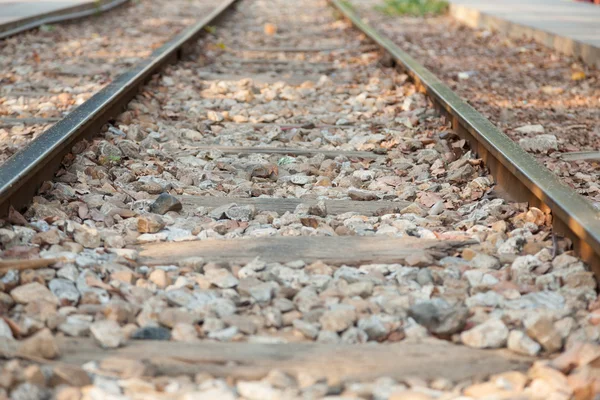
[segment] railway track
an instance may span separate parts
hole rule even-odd
[[[273,0],[243,0],[225,3],[157,51],[136,70],[123,75],[0,167],[0,196],[7,219],[0,230],[2,245],[0,315],[1,395],[68,398],[327,398],[420,399],[497,396],[508,398],[567,398],[595,390],[595,380],[576,371],[595,371],[579,354],[596,355],[597,348],[584,342],[597,340],[596,279],[571,246],[595,267],[595,216],[587,205],[409,57],[358,18],[346,3],[312,0],[294,4]],[[406,68],[416,83],[393,66],[389,54]]]

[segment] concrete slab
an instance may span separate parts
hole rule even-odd
[[[600,67],[600,7],[592,4],[565,0],[504,0],[500,1],[480,0],[451,0],[450,12],[453,17],[466,24],[473,27],[498,30],[512,37],[526,37],[534,39],[539,42],[562,53],[579,57],[588,64]]]
[[[89,16],[109,10],[122,4],[129,0],[0,0],[0,38],[7,37],[23,31],[44,25]]]

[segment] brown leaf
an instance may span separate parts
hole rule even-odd
[[[9,211],[7,220],[12,224],[16,225],[27,226],[28,224],[27,220],[25,218],[21,213],[14,209],[11,204],[10,208],[9,206]]]
[[[431,192],[421,192],[419,195],[418,202],[424,206],[425,207],[429,208],[431,207],[439,201],[442,200],[441,196]]]

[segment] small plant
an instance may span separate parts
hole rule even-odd
[[[121,161],[121,157],[120,156],[112,155],[101,155],[98,160],[100,165],[113,165],[117,164]]]
[[[40,26],[40,30],[43,32],[52,32],[56,30],[56,26],[51,24],[44,24]]]
[[[277,163],[278,166],[288,165],[294,163],[295,161],[295,159],[291,157],[287,156],[283,156],[285,157],[280,158]]]
[[[208,25],[204,27],[204,29],[207,33],[211,34],[215,34],[216,32],[216,26],[214,26]]]
[[[384,0],[383,4],[376,7],[379,11],[389,15],[405,15],[416,16],[439,15],[445,13],[449,7],[448,2],[441,0]]]

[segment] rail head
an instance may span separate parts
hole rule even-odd
[[[494,125],[489,120],[461,98],[429,70],[361,18],[345,0],[330,0],[333,6],[356,27],[391,55],[394,59],[434,101],[438,107],[448,114],[458,134],[468,139],[472,147],[485,161],[501,187],[515,199],[526,200],[533,204],[547,209],[552,212],[555,229],[573,240],[575,248],[583,259],[590,263],[598,276],[600,272],[600,215],[593,206],[573,189],[565,185],[550,171]]]

